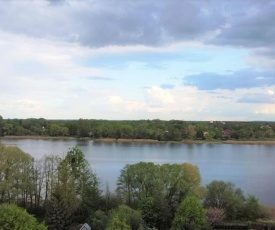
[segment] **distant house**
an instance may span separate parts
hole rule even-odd
[[[230,139],[232,134],[232,131],[227,129],[225,130],[223,130],[222,135],[222,139]]]
[[[223,135],[226,136],[231,136],[232,133],[231,130],[223,130]]]

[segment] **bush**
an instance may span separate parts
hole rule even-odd
[[[45,225],[43,224],[38,223],[38,222],[35,217],[34,217],[28,213],[27,212],[26,210],[15,205],[3,204],[1,205],[0,206],[0,229],[3,230],[11,230],[9,229],[18,230],[45,230],[47,229]]]

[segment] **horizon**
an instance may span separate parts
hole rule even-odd
[[[39,119],[43,119],[47,121],[77,121],[82,119],[83,120],[87,120],[106,121],[116,121],[120,122],[127,121],[153,121],[157,120],[162,121],[174,121],[193,122],[207,122],[211,123],[220,122],[234,122],[251,123],[256,122],[254,123],[260,122],[258,123],[268,122],[272,123],[275,122],[275,121],[269,120],[271,121],[265,120],[249,120],[245,121],[239,120],[187,120],[173,119],[167,120],[155,118],[153,119],[123,119],[119,120],[111,119],[103,119],[85,118],[67,119],[66,118],[60,119],[47,119],[42,117],[36,118],[32,117],[24,118],[6,118],[2,117],[4,121],[5,120],[22,120],[33,119],[37,120]]]
[[[181,0],[167,1],[147,0],[135,1],[85,0],[81,1],[69,0],[51,0],[31,1],[9,0],[0,5],[0,48],[3,54],[0,58],[0,99],[0,115],[5,119],[26,119],[30,117],[43,118],[47,120],[73,120],[84,119],[107,120],[163,120],[206,121],[275,122],[275,28],[273,24],[275,17],[275,2],[271,0],[261,1],[249,0],[244,2],[236,0],[226,1],[200,1]]]

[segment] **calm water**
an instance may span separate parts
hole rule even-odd
[[[77,144],[82,149],[91,165],[94,170],[100,179],[102,184],[102,189],[105,189],[107,182],[111,189],[115,189],[116,181],[121,169],[127,164],[136,163],[142,161],[149,161],[160,164],[167,163],[181,163],[186,162],[194,164],[199,167],[204,185],[214,180],[221,180],[233,182],[238,187],[242,188],[245,193],[257,196],[262,204],[275,205],[275,181],[274,177],[275,173],[275,146],[267,145],[253,145],[207,144],[167,144],[113,143],[101,143],[87,140],[83,141],[75,140],[39,140],[25,139],[21,140],[5,139],[0,139],[3,143],[17,146],[34,157],[38,159],[45,155],[51,154],[65,156],[69,148]]]

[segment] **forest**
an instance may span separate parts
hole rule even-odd
[[[259,225],[268,229],[275,229],[274,221],[272,221],[268,210],[261,205],[256,197],[252,195],[245,195],[244,191],[229,182],[221,181],[213,181],[205,186],[201,185],[201,175],[198,167],[189,163],[175,164],[164,164],[160,165],[149,162],[143,162],[125,165],[121,170],[120,175],[117,179],[117,187],[115,191],[110,191],[109,187],[103,188],[92,167],[85,158],[85,154],[76,146],[68,150],[67,155],[63,157],[49,155],[39,159],[35,159],[15,146],[8,146],[0,143],[0,229],[80,229],[85,222],[93,229],[102,230],[117,230],[121,229],[144,230],[156,229],[163,230],[210,230],[227,224],[241,226],[247,230]]]
[[[258,121],[250,122],[228,121],[191,121],[173,120],[167,121],[155,119],[156,120],[122,120],[118,121],[110,120],[81,119],[75,120],[48,120],[41,118],[37,119],[33,118],[25,119],[4,119],[0,115],[0,136],[35,136],[58,137],[70,137],[98,139],[103,138],[126,139],[148,139],[160,141],[172,141],[195,140],[226,140],[230,139],[237,140],[271,140],[275,138],[275,123]]]

